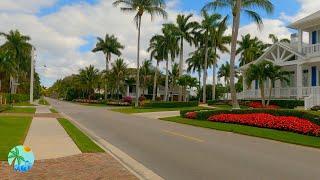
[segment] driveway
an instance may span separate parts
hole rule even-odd
[[[258,138],[201,128],[158,120],[150,118],[113,112],[103,107],[91,107],[53,100],[49,100],[52,106],[56,108],[58,111],[63,112],[75,119],[81,124],[105,140],[112,144],[162,177],[166,179],[246,179],[291,179],[319,179],[320,173],[319,169],[320,155],[320,151],[317,149],[299,146]]]

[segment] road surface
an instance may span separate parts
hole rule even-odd
[[[95,107],[85,106],[49,99],[50,104],[60,112],[63,112],[105,140],[117,147],[124,152],[147,167],[160,176],[166,179],[184,180],[215,179],[282,179],[320,179],[320,150],[311,148],[294,145],[258,138],[190,126],[143,117],[140,117],[113,112],[104,107]]]

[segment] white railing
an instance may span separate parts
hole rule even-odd
[[[314,44],[310,45],[304,45],[303,49],[302,49],[304,54],[309,55],[320,53],[320,44]]]

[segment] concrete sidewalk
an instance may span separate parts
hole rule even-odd
[[[81,154],[81,152],[73,141],[65,131],[56,118],[46,117],[34,117],[32,121],[31,125],[24,144],[30,147],[34,153],[35,157],[37,160],[63,157],[72,155]],[[49,107],[39,106],[37,108],[36,115],[38,114],[50,112]]]
[[[180,114],[180,112],[178,111],[163,111],[161,112],[155,112],[141,113],[137,113],[133,114],[133,115],[141,117],[151,118],[152,119],[156,119],[168,117],[179,116]]]

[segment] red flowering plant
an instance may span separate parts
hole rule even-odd
[[[123,98],[123,102],[125,102],[129,104],[131,104],[133,99],[131,98],[133,97],[127,96]]]
[[[255,113],[251,114],[224,114],[214,115],[212,116],[207,120],[215,122],[232,123],[253,126],[257,127],[275,129],[288,131],[309,135],[320,136],[320,126],[313,123],[305,119],[289,116],[274,116],[269,114],[261,113]]]
[[[191,119],[196,119],[197,115],[197,113],[195,112],[187,112],[185,115],[186,118]]]
[[[279,109],[279,106],[274,105],[264,106],[263,106],[261,102],[251,102],[247,105],[252,108],[256,108],[271,109]]]

